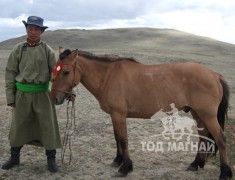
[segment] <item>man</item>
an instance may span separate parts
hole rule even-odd
[[[40,39],[41,35],[48,27],[43,25],[43,19],[36,16],[29,16],[27,22],[23,21],[26,28],[27,36],[27,41],[16,45],[10,55],[8,60],[5,73],[6,93],[7,105],[13,107],[13,118],[11,124],[9,136],[10,144],[11,148],[10,149],[11,155],[9,160],[2,165],[2,169],[9,169],[20,163],[20,151],[24,144],[29,144],[44,147],[46,151],[48,171],[57,172],[58,168],[56,164],[56,148],[61,148],[61,143],[56,113],[54,105],[51,101],[48,89],[51,76],[51,72],[56,62],[55,53],[47,44]]]

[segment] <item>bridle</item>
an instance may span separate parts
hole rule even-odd
[[[51,82],[53,83],[54,82],[61,71],[63,66],[71,66],[73,69],[73,79],[72,84],[70,88],[71,88],[71,91],[63,91],[55,88],[51,88],[51,89],[56,91],[59,92],[63,93],[67,95],[67,94],[71,94],[72,93],[72,89],[77,85],[78,85],[78,82],[75,81],[75,76],[76,70],[79,72],[82,70],[80,69],[74,64],[63,64],[61,61],[61,63],[57,63],[57,64],[52,71],[52,76],[53,76],[53,70],[56,70],[57,72],[58,73],[54,74],[55,76],[56,77],[52,77]],[[57,65],[59,64],[59,66]]]

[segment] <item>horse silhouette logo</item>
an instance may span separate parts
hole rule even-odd
[[[187,134],[187,141],[190,141],[190,136],[193,135],[193,126],[197,126],[197,123],[192,119],[188,117],[183,117],[178,114],[178,109],[176,108],[174,103],[171,103],[170,105],[172,109],[172,110],[168,112],[164,112],[163,109],[162,109],[156,113],[151,117],[151,119],[158,120],[160,119],[163,124],[164,130],[163,129],[162,135],[165,139],[169,140],[171,138],[165,135],[172,135],[172,139],[174,139],[177,141],[181,140],[185,134],[186,136]],[[196,128],[199,130],[203,130],[203,128]]]

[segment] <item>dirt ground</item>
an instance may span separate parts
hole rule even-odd
[[[45,153],[43,148],[25,145],[21,154],[21,164],[7,171],[0,169],[0,180],[6,179],[10,180],[21,179],[26,179],[30,180],[35,179],[83,179],[87,180],[94,179],[114,179],[114,176],[118,169],[110,166],[111,163],[116,153],[116,147],[113,133],[111,120],[108,114],[104,113],[100,108],[96,99],[80,84],[75,90],[78,92],[75,104],[76,114],[76,123],[72,125],[72,130],[73,134],[70,138],[71,142],[72,158],[71,164],[68,164],[70,155],[69,148],[66,148],[66,154],[64,157],[65,164],[62,164],[61,157],[62,149],[58,149],[57,161],[60,169],[58,173],[53,174],[47,171]],[[164,130],[161,121],[137,119],[128,119],[127,123],[128,127],[129,143],[129,149],[130,155],[133,161],[134,171],[126,177],[121,179],[133,180],[140,179],[171,180],[174,179],[183,180],[187,179],[196,180],[217,180],[220,173],[219,166],[219,156],[215,159],[210,159],[207,163],[204,168],[196,172],[186,171],[189,164],[194,160],[195,156],[194,152],[175,151],[163,152],[143,149],[142,141],[151,141],[155,142],[164,140],[162,136],[155,137],[156,134],[159,134]],[[0,119],[0,165],[9,158],[9,142],[7,137],[9,130],[11,118],[11,109],[5,105],[4,83],[3,72],[2,70],[0,78],[1,87],[0,106],[1,110]],[[62,141],[63,140],[67,118],[67,103],[56,107],[57,111]],[[232,144],[228,144],[229,161],[233,161],[234,157]],[[235,119],[234,112],[234,100],[232,103],[232,109],[229,115],[230,119]],[[148,59],[146,57],[135,54],[140,59]],[[1,68],[5,67],[6,61],[2,61]],[[228,74],[227,77],[235,77],[232,75]],[[231,98],[235,98],[234,93]],[[185,137],[182,142],[186,141]],[[158,61],[161,63],[161,59]],[[7,58],[3,57],[4,60]]]

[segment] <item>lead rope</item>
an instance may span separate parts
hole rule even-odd
[[[71,163],[72,157],[71,140],[71,138],[76,129],[75,116],[75,105],[73,100],[71,108],[69,105],[71,101],[68,101],[67,106],[67,120],[64,134],[62,150],[61,155],[61,160],[63,165],[65,162],[64,160],[66,151],[68,148],[69,152],[69,164]]]

